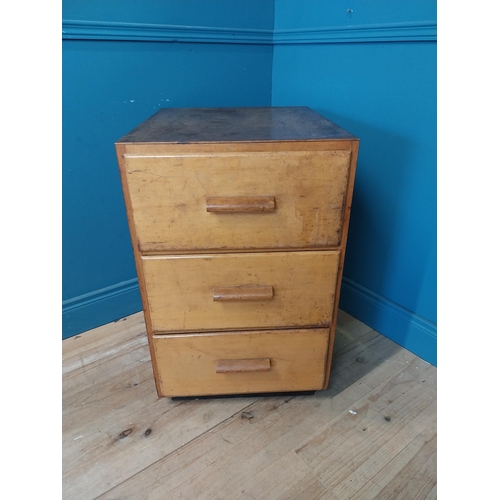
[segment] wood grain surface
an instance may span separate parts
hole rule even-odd
[[[143,317],[141,313],[63,341],[63,372],[62,487],[64,500],[179,500],[184,499],[209,500],[327,500],[432,500],[436,498],[436,368],[339,310],[335,350],[329,388],[312,396],[241,397],[175,401],[157,397],[152,372]]]
[[[217,394],[263,393],[289,391],[308,391],[320,389],[324,381],[326,355],[329,335],[328,328],[316,329],[204,334],[156,336],[153,339],[161,391],[163,396],[191,396]],[[239,361],[239,370],[217,370],[220,360],[226,360]],[[255,362],[251,364],[251,358],[270,359],[270,370],[256,370]],[[246,369],[241,369],[244,358],[248,359]],[[261,360],[258,367],[262,367]]]
[[[203,331],[226,329],[241,329],[300,326],[330,326],[339,260],[339,251],[306,252],[252,253],[239,254],[142,257],[142,263],[152,327],[155,332]],[[265,286],[264,291],[272,287],[273,293],[271,301],[267,292],[258,300],[213,301],[214,292],[222,288],[243,287],[247,289]]]
[[[166,252],[186,250],[234,249],[319,247],[339,245],[351,154],[350,150],[329,150],[315,152],[307,151],[195,154],[152,156],[125,154],[122,163],[130,197],[130,209],[137,235],[138,246],[141,252]],[[251,197],[275,197],[275,209],[271,211],[223,212],[207,212],[207,197]]]

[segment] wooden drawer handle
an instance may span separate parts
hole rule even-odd
[[[256,359],[240,359],[218,360],[216,367],[216,373],[246,372],[266,371],[270,371],[271,367],[270,358],[258,358]]]
[[[226,197],[210,196],[206,198],[206,208],[207,212],[226,212],[231,213],[244,212],[248,213],[255,212],[270,212],[275,210],[275,200],[274,196],[248,196]]]
[[[213,288],[213,301],[249,301],[272,300],[274,293],[272,285],[248,285],[246,286],[216,287]]]

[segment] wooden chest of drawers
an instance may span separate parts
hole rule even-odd
[[[307,107],[273,107],[265,108],[162,109],[115,143],[138,275],[157,390],[160,396],[191,396],[321,390],[328,386],[347,232],[359,140]]]

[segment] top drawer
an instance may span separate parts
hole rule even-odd
[[[125,154],[122,163],[122,173],[130,201],[129,209],[135,228],[139,250],[146,253],[157,253],[195,250],[329,247],[339,246],[351,153],[347,150],[297,151],[197,154],[148,156]]]

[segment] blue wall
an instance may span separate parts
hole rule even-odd
[[[155,1],[139,2],[88,2],[64,0],[63,6],[63,192],[63,338],[117,319],[142,309],[114,147],[114,142],[161,107],[266,106],[271,105],[272,37],[273,2],[268,0],[238,2],[237,8],[232,1]]]
[[[370,2],[354,1],[338,3],[325,1],[276,0],[272,105],[308,105],[361,138],[360,149],[341,299],[341,308],[431,362],[436,363],[436,13],[436,1],[406,2]]]
[[[396,23],[407,23],[412,25],[430,21],[436,23],[436,0],[423,0],[402,2],[391,0],[379,0],[375,1],[359,0],[344,0],[340,1],[324,0],[275,0],[275,15],[274,30],[305,29],[312,29],[334,27],[354,27],[378,25],[385,26]]]
[[[307,105],[359,136],[361,143],[340,307],[430,362],[436,361],[436,1],[423,0],[419,2],[296,0],[212,0],[148,0],[143,2],[111,0],[107,2],[67,0],[63,1],[63,333],[66,337],[141,310],[137,282],[114,150],[114,141],[161,107]]]
[[[135,0],[62,0],[62,14],[63,20],[84,20],[90,22],[108,21],[126,23],[143,23],[161,25],[171,25],[250,29],[272,30],[274,23],[273,15],[274,9],[274,0],[143,0],[139,1]]]

